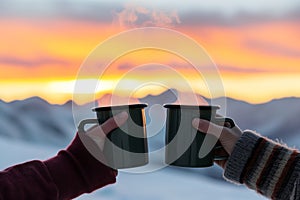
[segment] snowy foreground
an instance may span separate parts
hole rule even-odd
[[[247,189],[243,186],[237,186],[229,183],[218,181],[202,175],[196,176],[192,173],[182,173],[177,170],[166,168],[167,169],[159,170],[154,172],[142,174],[134,174],[126,172],[119,172],[117,183],[106,187],[91,194],[86,194],[76,199],[81,200],[93,200],[97,199],[106,200],[146,200],[150,199],[161,200],[180,200],[184,199],[193,200],[206,199],[233,200],[231,199],[246,200],[265,199],[254,192]],[[40,145],[22,142],[18,142],[13,140],[0,138],[0,152],[1,150],[0,168],[3,169],[9,166],[29,160],[34,159],[45,159],[55,155],[59,149]]]

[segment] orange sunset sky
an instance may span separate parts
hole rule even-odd
[[[38,96],[52,103],[60,104],[72,99],[77,74],[83,62],[96,46],[110,37],[121,32],[135,28],[148,27],[158,27],[169,28],[180,32],[195,40],[204,48],[218,68],[223,84],[226,96],[253,103],[263,103],[276,98],[291,97],[300,97],[300,4],[293,0],[280,0],[275,2],[268,0],[264,2],[256,0],[242,3],[238,1],[231,0],[226,5],[214,0],[204,4],[199,1],[193,0],[189,2],[175,1],[167,1],[163,3],[157,0],[150,2],[144,1],[134,2],[117,0],[109,1],[82,0],[70,1],[5,0],[0,2],[0,67],[0,99],[7,101],[19,100],[34,96]],[[209,97],[205,84],[196,76],[189,63],[177,56],[167,52],[148,49],[130,53],[119,58],[112,63],[107,73],[102,77],[99,95],[112,92],[120,80],[128,71],[136,66],[148,65],[148,70],[141,70],[130,76],[126,77],[126,84],[137,83],[154,82],[165,80],[170,87],[186,91],[176,76],[168,75],[168,71],[161,70],[158,66],[163,65],[175,69],[189,79],[193,88],[197,93]],[[142,97],[149,94],[158,94],[164,91],[164,87],[148,84],[145,88],[140,90],[135,97]],[[136,38],[132,37],[127,43],[134,43]],[[114,48],[120,48],[120,44],[116,44]]]

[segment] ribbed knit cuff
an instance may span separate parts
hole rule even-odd
[[[244,132],[241,137],[237,142],[227,162],[224,173],[224,177],[229,181],[236,183],[243,183],[241,179],[242,172],[245,167],[250,156],[255,147],[255,146],[260,138],[260,136],[251,131],[244,131]]]
[[[229,158],[225,169],[224,176],[226,179],[235,183],[243,183],[248,187],[269,198],[276,199],[300,199],[298,187],[300,187],[297,182],[300,177],[300,155],[298,150],[289,148],[282,144],[273,141],[265,137],[263,137],[251,131],[245,131],[236,144],[232,153]]]

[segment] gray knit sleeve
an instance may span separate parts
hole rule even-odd
[[[245,131],[242,135],[241,137],[236,144],[231,155],[228,160],[226,166],[224,174],[224,177],[228,180],[232,181],[236,183],[242,183],[241,176],[242,172],[245,167],[250,156],[256,144],[260,137],[257,135],[249,131]]]
[[[232,153],[227,162],[224,173],[225,179],[238,184],[244,184],[248,187],[269,198],[276,199],[300,199],[299,193],[300,173],[300,155],[298,150],[289,148],[284,145],[275,142],[265,137],[263,137],[252,131],[245,131],[236,144]]]

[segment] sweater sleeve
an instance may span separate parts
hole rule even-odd
[[[43,199],[47,200],[54,199],[58,199],[58,191],[56,186],[52,180],[52,178],[48,171],[46,166],[40,161],[32,161],[13,166],[4,170],[0,172],[0,200],[17,199]]]
[[[86,149],[77,134],[76,136],[68,148],[59,152],[55,157],[45,161],[32,161],[13,166],[1,172],[0,173],[0,199],[63,199],[72,199],[84,193],[89,193],[108,184],[114,183],[116,180],[117,171],[110,168],[100,162],[91,155]]]
[[[244,184],[248,187],[269,198],[286,200],[287,199],[299,199],[300,165],[300,155],[298,150],[289,148],[284,145],[275,142],[267,138],[263,137],[252,131],[245,131],[236,144],[230,157],[229,158],[225,168],[224,175],[225,179],[238,184]]]

